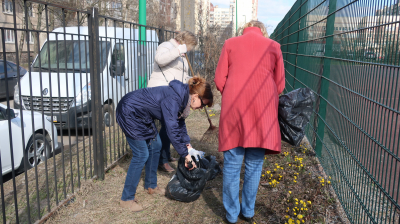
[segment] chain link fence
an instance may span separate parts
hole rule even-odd
[[[286,70],[286,92],[299,88],[309,87],[319,97],[314,106],[314,114],[306,130],[307,137],[314,148],[327,175],[331,176],[332,185],[351,223],[399,223],[400,177],[400,98],[399,50],[400,5],[397,0],[297,0],[270,37],[281,44]]]

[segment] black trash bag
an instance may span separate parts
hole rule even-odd
[[[207,181],[214,179],[217,174],[222,171],[221,169],[216,161],[214,156],[208,156],[201,159],[198,162],[192,157],[196,164],[197,168],[190,170],[185,167],[185,158],[181,157],[178,162],[178,168],[176,173],[171,179],[167,186],[166,192],[166,196],[170,198],[178,201],[187,202],[191,202],[197,200],[200,196],[204,188]]]
[[[312,91],[308,88],[300,88],[290,92],[279,97],[278,118],[282,139],[292,145],[298,146],[302,140],[305,134],[304,128],[308,123],[313,112],[313,104],[315,101],[315,96]]]
[[[217,161],[214,166],[214,169],[211,169],[211,174],[209,180],[213,180],[218,174],[222,172],[222,170],[219,165]],[[215,160],[215,157],[213,156],[207,156],[203,159],[200,159],[200,166],[203,167],[209,167],[210,162],[211,160]]]

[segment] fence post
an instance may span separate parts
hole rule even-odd
[[[92,126],[93,132],[93,147],[94,169],[94,173],[98,179],[103,180],[104,178],[104,152],[102,138],[103,124],[102,101],[100,67],[99,63],[100,61],[99,43],[98,16],[98,9],[93,7],[94,8],[88,8],[89,14],[90,15],[88,19],[89,27],[89,43],[90,73],[91,95],[92,99],[91,100]]]
[[[148,79],[146,71],[147,65],[147,57],[146,36],[146,0],[139,0],[139,52],[139,60],[140,64],[139,69],[139,88],[146,88]]]
[[[329,83],[328,79],[330,78],[330,73],[331,59],[326,57],[332,57],[333,44],[334,36],[333,36],[335,28],[334,29],[335,19],[335,14],[332,13],[336,11],[336,4],[337,0],[329,0],[329,8],[328,15],[332,15],[327,18],[326,28],[326,32],[325,36],[329,36],[326,39],[325,48],[323,68],[322,76],[320,82],[319,95],[317,103],[319,116],[318,120],[317,129],[317,135],[320,136],[316,138],[316,145],[315,150],[317,155],[321,157],[322,153],[323,139],[324,141],[325,125],[323,120],[326,120],[326,112],[327,102],[329,90]],[[327,100],[322,99],[321,97],[325,98]]]

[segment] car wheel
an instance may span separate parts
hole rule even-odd
[[[36,133],[29,141],[25,150],[25,154],[24,157],[26,160],[28,167],[28,169],[33,167],[41,162],[45,161],[46,159],[50,157],[51,151],[51,146],[49,142],[42,134]],[[36,158],[35,155],[35,148],[36,150]]]
[[[106,127],[110,127],[114,125],[114,111],[113,104],[105,104],[103,107],[103,125]]]

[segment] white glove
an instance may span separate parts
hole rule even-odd
[[[196,161],[198,162],[200,158],[203,158],[205,154],[205,152],[196,150],[193,148],[189,148],[188,150],[188,154],[195,157]]]
[[[180,45],[179,44],[178,49],[181,55],[185,54],[187,51],[187,49],[186,44],[182,44],[184,45]]]

